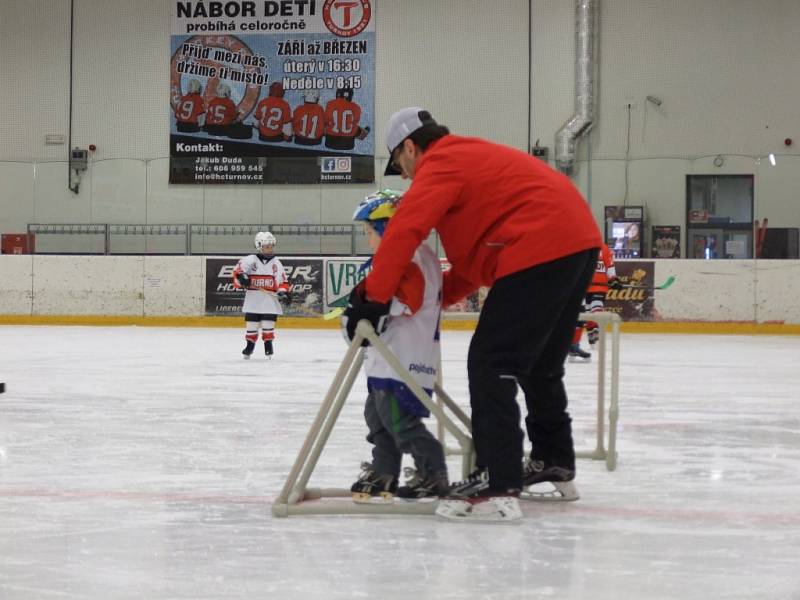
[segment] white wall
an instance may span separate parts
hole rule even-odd
[[[66,146],[45,146],[45,133],[68,133],[69,0],[19,0],[0,3],[0,105],[4,110],[0,133],[0,232],[24,231],[29,222],[192,223],[306,223],[349,222],[354,201],[377,185],[405,186],[397,177],[383,181],[383,121],[399,106],[422,103],[455,132],[489,137],[519,148],[528,147],[528,115],[531,111],[531,139],[553,148],[553,135],[573,112],[574,0],[532,0],[532,64],[528,56],[528,0],[431,0],[375,1],[378,64],[376,96],[378,162],[375,185],[277,186],[184,186],[167,185],[169,2],[165,0],[75,0],[73,145],[97,144],[98,150],[77,196],[67,190]],[[796,33],[800,28],[800,3],[795,0],[600,0],[598,115],[589,142],[580,142],[575,180],[591,202],[599,222],[604,205],[621,203],[626,193],[625,152],[629,133],[628,204],[646,204],[650,224],[685,224],[685,175],[707,173],[753,173],[756,178],[756,218],[769,217],[771,226],[800,227],[800,117],[794,99],[800,96]],[[776,168],[757,158],[770,152],[779,155]],[[711,164],[717,153],[727,156],[723,168]],[[645,101],[647,94],[663,99],[660,108]],[[785,137],[796,138],[795,146],[783,147]],[[629,132],[626,104],[633,103]],[[532,78],[532,96],[528,95],[529,65]]]
[[[2,255],[0,259],[0,280],[7,282],[0,289],[0,315],[50,315],[203,316],[205,304],[205,257],[113,256],[89,256]],[[674,274],[678,279],[671,287],[655,294],[655,314],[658,321],[756,322],[800,323],[800,261],[747,261],[655,260],[654,281],[659,282]]]

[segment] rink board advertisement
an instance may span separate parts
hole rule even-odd
[[[326,312],[334,308],[345,307],[351,291],[369,273],[369,269],[361,270],[362,266],[368,257],[340,259],[329,259],[325,261],[325,307]],[[480,312],[488,288],[481,289],[458,302],[450,306],[444,307],[445,312]],[[443,272],[451,267],[449,263],[445,260],[441,260]]]
[[[654,286],[654,263],[650,261],[634,261],[627,260],[614,262],[618,278],[626,287],[621,290],[609,289],[606,296],[605,305],[605,311],[617,313],[625,321],[649,321],[655,319],[654,305],[655,301],[653,286]]]
[[[284,311],[285,316],[319,316],[322,312],[322,292],[323,260],[314,258],[279,258],[285,269],[289,280],[291,293],[291,304]],[[244,298],[244,291],[235,289],[232,278],[233,270],[240,259],[236,257],[230,258],[206,258],[205,311],[207,315],[216,316],[242,315],[242,306]]]
[[[375,12],[371,0],[171,1],[170,75],[170,183],[258,184],[265,183],[370,183],[374,181]]]
[[[325,300],[326,312],[334,308],[345,308],[351,291],[361,280],[365,278],[369,270],[360,270],[363,264],[367,261],[368,257],[347,259],[327,259],[325,266]]]

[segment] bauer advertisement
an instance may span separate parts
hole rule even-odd
[[[170,122],[170,183],[260,184],[265,183],[369,183],[374,181],[375,14],[371,0],[171,1]]]
[[[319,316],[322,312],[322,291],[323,261],[316,258],[279,258],[286,272],[290,284],[291,302],[284,310],[285,316]],[[233,282],[233,270],[240,258],[206,258],[205,311],[207,315],[216,316],[242,315],[242,306],[244,298],[244,291],[235,288]]]

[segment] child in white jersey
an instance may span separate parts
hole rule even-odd
[[[255,245],[257,253],[246,256],[239,261],[233,272],[234,287],[246,290],[242,309],[244,313],[246,326],[246,346],[242,352],[245,359],[249,359],[254,350],[260,327],[265,353],[269,358],[274,352],[273,343],[278,315],[283,314],[282,306],[290,301],[288,279],[282,263],[273,255],[276,239],[271,232],[258,232],[255,237]]]
[[[394,496],[411,499],[444,496],[449,492],[446,463],[442,446],[421,421],[429,412],[375,348],[367,347],[365,354],[364,368],[367,375],[368,391],[364,414],[369,430],[367,441],[373,444],[372,463],[363,463],[360,478],[351,486],[354,502],[392,502]],[[408,372],[430,396],[435,383],[440,354],[439,336],[442,278],[440,262],[431,248],[423,243],[416,251],[392,301],[386,326],[379,337],[406,368]],[[369,245],[373,251],[377,249],[388,222],[395,212],[402,194],[389,190],[382,190],[366,197],[355,211],[354,220],[363,222]],[[408,480],[404,486],[397,488],[403,453],[412,454],[417,469],[406,469]]]

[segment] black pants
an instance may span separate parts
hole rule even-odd
[[[517,384],[524,390],[527,408],[526,427],[533,446],[532,456],[547,463],[574,469],[575,457],[570,418],[567,408],[567,396],[563,383],[564,365],[587,288],[596,265],[597,249],[591,249],[497,279],[487,296],[469,349],[468,371],[474,442],[479,465],[488,467],[491,489],[521,488],[522,433],[519,427],[520,412],[516,399]]]

